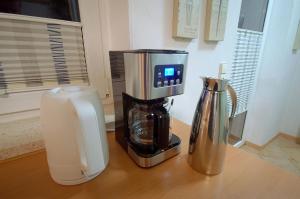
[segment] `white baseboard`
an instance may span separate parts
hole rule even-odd
[[[233,145],[234,147],[239,148],[245,144],[245,142],[246,141],[242,140],[238,142]]]

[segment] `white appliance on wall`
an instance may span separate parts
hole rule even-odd
[[[41,105],[41,115],[42,131],[45,143],[47,155],[47,159],[51,176],[55,182],[64,185],[71,185],[83,183],[95,177],[105,169],[108,163],[109,158],[108,147],[103,108],[99,97],[95,89],[88,87],[69,86],[67,87],[56,88],[47,92],[42,96]]]

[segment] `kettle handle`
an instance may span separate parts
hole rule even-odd
[[[80,99],[70,99],[71,104],[75,111],[75,113],[79,121],[76,131],[76,139],[78,146],[80,158],[81,170],[85,175],[89,176],[94,174],[105,169],[104,159],[103,148],[100,136],[99,125],[96,111],[92,103],[87,100]]]
[[[232,107],[230,117],[231,120],[234,116],[236,111],[237,105],[237,96],[235,91],[228,83],[227,88],[227,89],[230,95],[232,103]]]

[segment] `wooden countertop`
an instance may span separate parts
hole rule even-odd
[[[219,175],[211,177],[200,174],[193,170],[188,164],[186,160],[187,156],[187,149],[190,127],[179,122],[174,122],[174,130],[182,139],[182,152],[177,156],[155,167],[148,169],[139,168],[129,157],[115,141],[113,133],[109,133],[108,137],[110,146],[110,161],[106,170],[93,180],[84,184],[73,186],[62,186],[54,183],[50,177],[47,166],[45,153],[43,152],[27,157],[4,163],[0,165],[0,199],[23,198],[73,198],[136,198],[140,199],[145,198],[198,198],[277,198],[300,198],[300,177],[276,167],[246,152],[232,147],[228,147],[224,171]]]

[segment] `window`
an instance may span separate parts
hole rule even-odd
[[[78,6],[78,0],[1,0],[0,5],[0,12],[7,13],[25,15],[32,16],[49,18],[56,19],[80,22],[80,18]]]
[[[54,23],[50,21],[39,21],[34,18],[18,18],[1,16],[0,22],[0,94],[4,94],[25,91],[46,89],[65,84],[88,84],[88,78],[83,43],[81,27],[80,23],[75,22],[67,24],[57,21]],[[1,10],[9,12],[54,18],[59,18],[71,20],[79,20],[78,8],[70,10],[70,6],[66,5],[68,1],[33,0],[35,1],[23,0],[25,1],[7,1],[1,2]],[[69,1],[76,5],[78,1]],[[57,9],[60,5],[61,8]]]
[[[244,112],[248,110],[248,105],[250,96],[253,91],[253,87],[255,82],[256,75],[256,71],[258,66],[263,36],[263,32],[266,15],[268,4],[268,0],[243,0],[240,13],[238,28],[237,37],[234,53],[231,76],[230,82],[233,87],[237,93],[238,101],[236,115]]]
[[[268,5],[268,0],[242,0],[242,4],[240,14],[237,34],[237,38],[234,51],[234,55],[232,63],[232,69],[230,83],[235,90],[237,95],[237,107],[235,117],[232,122],[230,139],[233,144],[241,140],[250,98],[253,92],[256,79],[256,73],[259,63],[262,44],[264,34],[263,33]],[[228,104],[231,105],[231,102],[228,98]]]
[[[263,34],[260,32],[253,31],[245,29],[238,29],[237,41],[236,43],[233,61],[230,84],[232,85],[235,90],[237,94],[238,100],[236,115],[244,112],[248,110],[248,105],[250,96],[252,93],[256,75],[256,68],[257,70],[262,40]]]
[[[0,12],[0,18],[3,20],[7,19],[26,22],[23,26],[28,25],[28,23],[32,23],[29,29],[38,25],[44,27],[38,31],[44,31],[44,35],[48,40],[48,46],[51,45],[49,38],[49,31],[54,30],[59,27],[61,32],[65,59],[65,64],[60,60],[54,59],[51,49],[43,49],[43,51],[49,53],[46,57],[34,57],[39,61],[46,61],[44,62],[38,62],[34,70],[24,67],[29,65],[22,64],[19,70],[23,79],[23,83],[14,86],[6,84],[6,89],[0,88],[0,111],[0,118],[9,118],[13,120],[17,118],[28,117],[32,115],[38,115],[38,111],[40,104],[40,99],[44,90],[67,83],[74,84],[92,84],[97,90],[104,103],[109,103],[111,100],[111,80],[109,67],[108,50],[108,35],[106,17],[106,8],[104,0],[89,0],[87,4],[85,0],[78,0],[78,6],[76,10],[72,5],[75,2],[77,6],[77,0],[67,0],[69,6],[64,8],[66,13],[71,10],[69,7],[78,11],[79,6],[80,12],[79,22],[72,18],[69,20],[61,20],[62,18],[53,17],[49,18],[45,17],[27,16],[25,14],[7,13]],[[28,72],[40,70],[37,75],[39,77],[34,80],[30,79],[24,79],[24,69]],[[5,69],[7,68],[2,62],[0,72],[0,77],[2,80],[7,78]],[[50,69],[55,75],[49,79],[42,79],[46,76],[42,73]],[[52,35],[51,41],[59,50],[58,44],[60,39],[56,39],[56,35]],[[50,2],[47,0],[20,0],[17,2]],[[6,0],[1,0],[0,4],[1,10]],[[52,68],[41,68],[41,66],[51,65],[52,61]],[[36,47],[34,53],[42,54],[41,53]],[[2,49],[0,53],[6,53],[7,49]],[[2,44],[9,41],[0,41],[0,49]],[[36,40],[29,45],[36,45]],[[68,34],[73,32],[76,36]],[[33,33],[27,33],[28,37]],[[38,39],[35,35],[32,39]],[[65,0],[56,0],[60,2]],[[79,56],[75,56],[76,52]],[[57,66],[63,65],[61,68]],[[57,74],[60,70],[61,74]],[[3,95],[6,91],[7,95]],[[46,39],[44,45],[46,44]]]
[[[261,32],[263,32],[268,5],[269,0],[243,0],[242,3],[239,20],[238,28]]]

